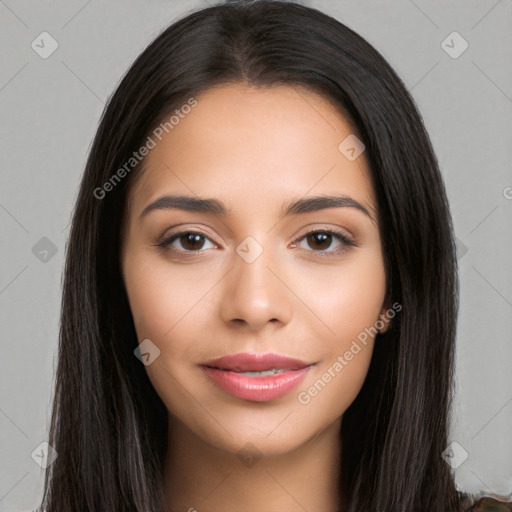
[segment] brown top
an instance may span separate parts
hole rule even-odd
[[[465,495],[466,497],[465,506],[469,506],[469,508],[464,508],[465,512],[482,512],[486,511],[499,512],[512,512],[512,496],[506,497],[493,494],[477,495],[469,493]]]

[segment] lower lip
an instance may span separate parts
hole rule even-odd
[[[291,390],[302,382],[311,368],[311,366],[298,370],[292,370],[265,377],[249,376],[237,372],[202,366],[203,370],[210,379],[222,389],[227,392],[236,397],[246,400],[258,402],[264,402],[279,398],[285,395]]]

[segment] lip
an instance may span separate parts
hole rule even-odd
[[[237,372],[256,371],[262,371],[269,370],[273,368],[287,370],[299,370],[311,366],[311,363],[281,355],[272,353],[239,353],[221,357],[202,364],[205,366]]]
[[[301,360],[271,353],[239,353],[215,359],[201,365],[202,369],[208,377],[212,381],[222,389],[234,396],[248,401],[263,402],[273,400],[285,395],[304,380],[314,363],[308,363]],[[272,369],[285,370],[270,376],[251,376],[245,375],[240,372],[251,372],[271,370]]]

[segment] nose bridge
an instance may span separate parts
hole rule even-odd
[[[222,300],[222,313],[224,321],[243,321],[253,328],[260,328],[268,322],[277,320],[286,323],[291,313],[290,297],[286,292],[286,287],[275,275],[279,266],[275,252],[268,239],[264,248],[264,236],[258,240],[252,236],[247,236],[236,248],[233,260],[234,269],[229,274],[229,283],[225,290]]]

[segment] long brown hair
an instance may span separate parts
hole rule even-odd
[[[121,180],[111,180],[163,118],[211,86],[241,81],[262,87],[285,84],[305,87],[328,98],[352,121],[365,145],[376,199],[390,300],[403,306],[390,331],[378,337],[367,378],[359,395],[344,415],[342,425],[342,480],[349,497],[348,512],[431,511],[460,512],[462,495],[456,490],[452,474],[441,455],[447,444],[452,385],[454,345],[458,302],[458,285],[453,230],[444,185],[431,144],[413,99],[385,59],[359,35],[340,22],[315,9],[291,2],[261,0],[226,2],[194,12],[172,24],[149,45],[128,70],[105,108],[89,155],[73,215],[64,273],[58,363],[49,441],[59,456],[46,472],[42,508],[48,512],[90,511],[155,512],[161,509],[163,460],[167,447],[167,412],[135,354],[137,339],[120,269],[120,248],[127,196],[144,163],[134,165]]]

